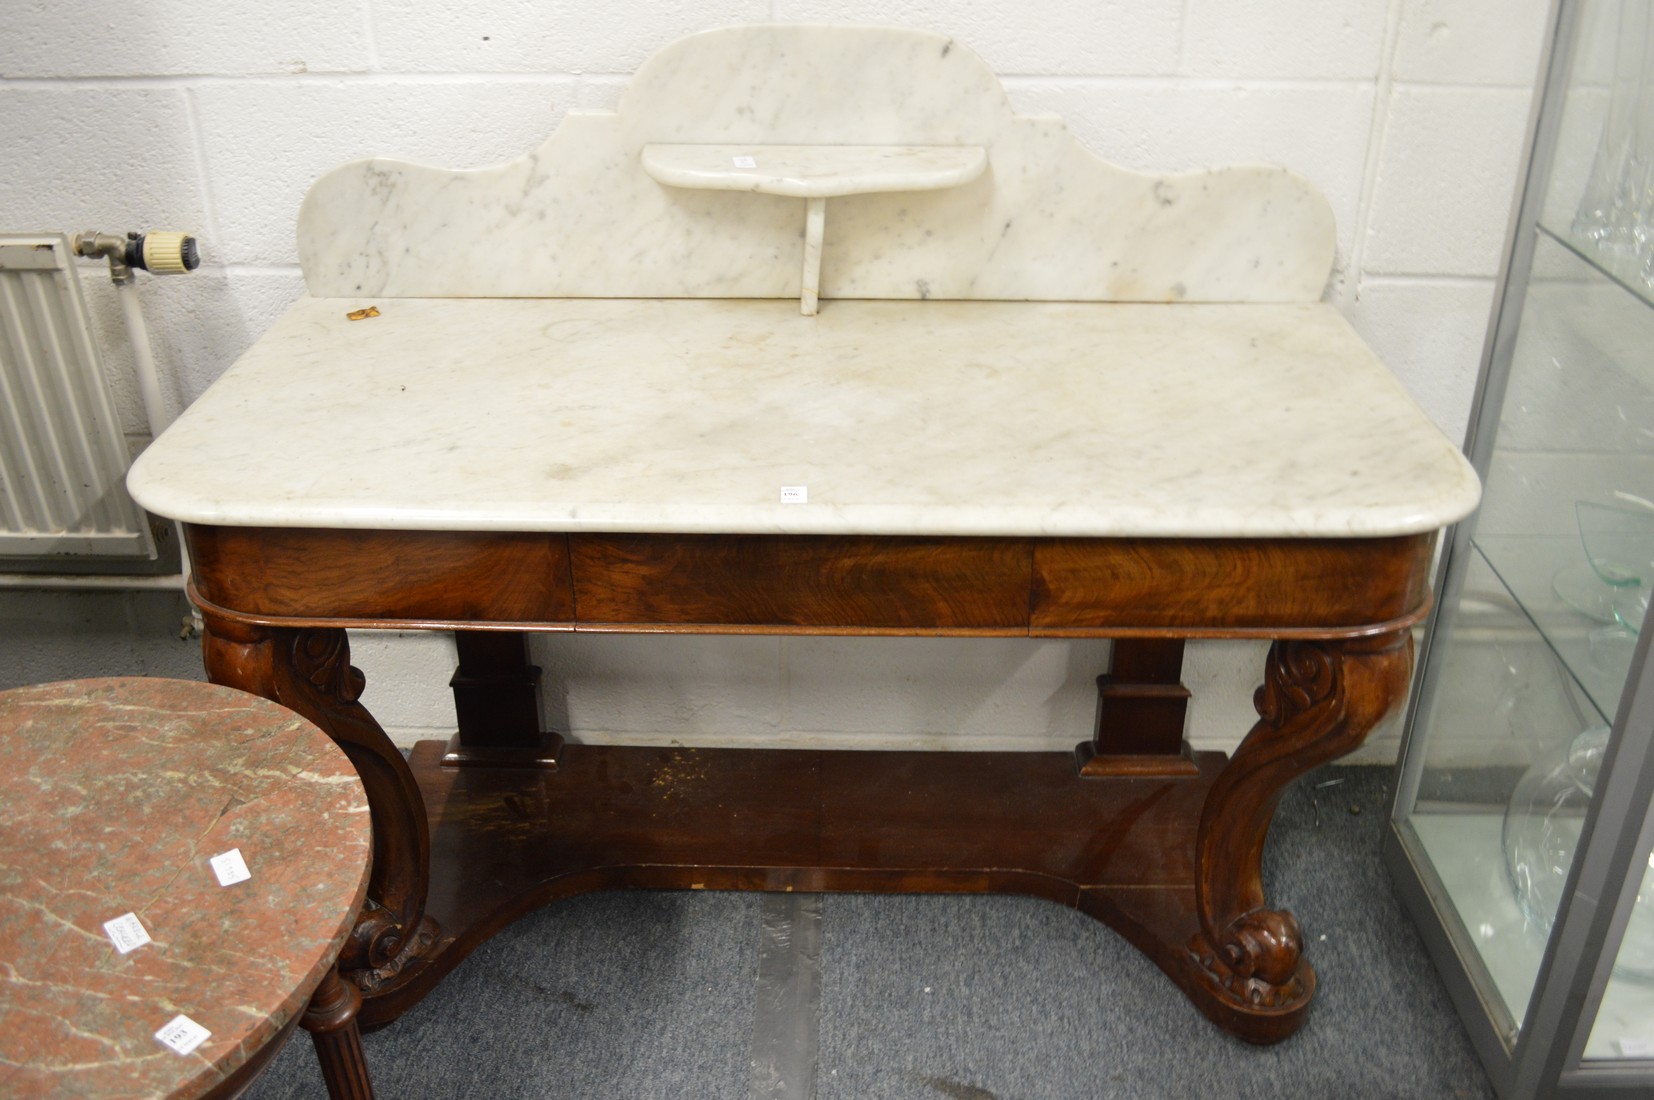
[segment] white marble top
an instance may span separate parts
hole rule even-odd
[[[641,162],[647,174],[660,183],[683,188],[739,191],[807,198],[835,197],[856,194],[941,189],[967,183],[980,176],[987,163],[986,151],[981,146],[897,146],[647,145],[642,149]]]
[[[369,299],[303,299],[137,460],[128,479],[134,498],[160,515],[206,524],[484,530],[1133,536],[1360,536],[1429,531],[1466,515],[1479,496],[1473,471],[1333,308],[1322,304],[1176,305],[985,302],[833,301],[808,318],[789,300],[557,299],[376,299],[381,316],[354,322],[344,315]],[[782,487],[806,487],[807,503],[781,503]]]

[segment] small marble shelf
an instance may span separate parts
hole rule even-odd
[[[803,198],[825,198],[865,193],[943,189],[965,184],[979,177],[987,164],[986,148],[978,146],[891,146],[675,145],[651,144],[641,150],[644,170],[659,183],[682,188],[743,191]]]
[[[805,248],[801,281],[801,314],[816,314],[826,198],[858,194],[946,189],[968,183],[980,176],[987,164],[987,150],[980,146],[719,145],[651,144],[642,148],[641,159],[645,172],[662,185],[691,189],[741,191],[806,199]]]

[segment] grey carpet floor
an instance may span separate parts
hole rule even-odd
[[[815,1095],[822,1100],[1068,1100],[1072,1098],[1491,1098],[1491,1089],[1415,932],[1396,901],[1378,853],[1393,772],[1380,768],[1326,768],[1297,783],[1282,801],[1265,861],[1269,896],[1298,916],[1321,980],[1316,1003],[1303,1030],[1278,1046],[1257,1049],[1214,1029],[1152,965],[1106,927],[1053,903],[1024,898],[831,895],[821,899]],[[590,895],[526,917],[488,943],[400,1022],[363,1038],[380,1100],[467,1098],[807,1098],[805,1091],[753,1090],[754,1033],[775,1033],[755,1012],[763,898],[759,895],[637,892]],[[301,1034],[248,1095],[255,1100],[325,1097],[309,1043]]]

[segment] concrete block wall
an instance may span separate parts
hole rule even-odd
[[[569,107],[610,107],[638,63],[676,36],[712,26],[753,21],[901,23],[949,32],[999,71],[1020,111],[1058,113],[1093,151],[1130,168],[1165,170],[1244,161],[1282,164],[1326,191],[1339,221],[1337,268],[1326,292],[1452,439],[1462,436],[1489,311],[1550,0],[926,0],[899,6],[873,0],[640,0],[620,5],[518,0],[218,0],[8,0],[0,20],[0,224],[15,230],[183,228],[200,234],[205,266],[192,277],[141,282],[168,401],[180,408],[197,396],[303,291],[292,239],[297,206],[312,178],[337,163],[374,154],[469,167],[513,157],[541,142]],[[1094,642],[584,637],[541,643],[551,720],[583,739],[1032,747],[1069,746],[1087,733],[1107,646]],[[368,702],[400,739],[441,734],[453,724],[445,683],[453,646],[444,636],[360,635],[354,650],[369,679]],[[1248,724],[1263,651],[1249,642],[1192,645],[1185,679],[1196,692],[1189,732],[1198,745],[1231,746]],[[106,280],[89,268],[86,281],[126,426],[137,448],[145,432],[124,337]],[[53,675],[83,675],[79,656],[53,633]],[[29,647],[29,630],[15,620],[0,647]],[[1371,753],[1393,752],[1393,726]]]

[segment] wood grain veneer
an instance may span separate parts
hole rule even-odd
[[[950,537],[679,535],[367,531],[188,526],[197,595],[225,617],[276,624],[559,629],[850,633],[1224,636],[1341,636],[1393,629],[1423,615],[1433,534],[1364,539],[1046,539]]]
[[[1201,633],[1216,628],[1273,632],[1325,627],[1329,634],[1368,626],[1389,628],[1422,615],[1426,608],[1433,533],[1370,539],[1052,539],[1034,541],[1031,628],[1037,634],[1106,636],[1122,629]]]
[[[581,624],[684,624],[810,628],[896,628],[917,632],[971,630],[1022,632],[1028,622],[1029,550],[1027,539],[917,537],[572,535],[570,541],[578,617]]]
[[[541,533],[335,530],[327,529],[206,527],[185,527],[196,590],[203,599],[242,618],[313,621],[355,619],[365,626],[386,623],[531,623],[550,626],[571,624],[574,616],[566,537]]]

